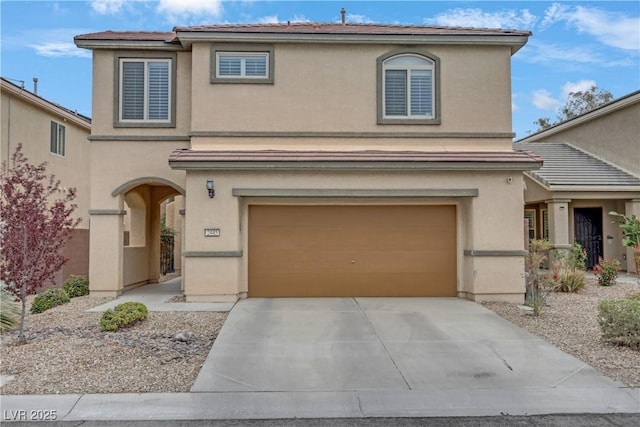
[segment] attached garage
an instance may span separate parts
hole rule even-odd
[[[249,210],[248,255],[248,296],[253,297],[276,297],[421,296],[440,297],[457,295],[456,205],[357,205],[250,205]]]

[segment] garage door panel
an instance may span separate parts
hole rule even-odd
[[[249,206],[249,296],[452,296],[456,296],[456,229],[455,206]]]

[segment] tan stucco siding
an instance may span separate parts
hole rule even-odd
[[[55,175],[60,181],[63,188],[76,187],[77,195],[74,202],[78,207],[74,213],[74,217],[81,218],[80,229],[87,229],[89,225],[88,216],[90,187],[89,178],[90,173],[89,156],[89,143],[87,139],[89,132],[89,124],[82,128],[74,124],[62,114],[58,115],[45,111],[31,103],[2,91],[1,124],[0,161],[10,159],[18,144],[22,144],[23,152],[30,163],[36,165],[47,161],[46,173]],[[51,132],[51,120],[65,127],[65,155],[61,156],[50,152]]]
[[[377,57],[396,50],[399,46],[362,45],[358,46],[326,45],[303,46],[278,44],[274,45],[275,69],[273,84],[222,84],[209,82],[211,44],[193,44],[193,110],[192,131],[336,132],[511,132],[510,67],[510,51],[508,47],[429,46],[428,52],[440,58],[441,125],[377,125]],[[509,144],[509,138],[503,138],[498,144]]]
[[[116,100],[115,94],[118,84],[115,73],[117,63],[116,52],[105,50],[94,50],[93,55],[93,112],[92,135],[145,135],[186,136],[190,128],[191,100],[191,52],[177,52],[176,77],[175,81],[176,87],[176,97],[175,104],[176,120],[175,127],[164,128],[156,127],[114,127],[114,111]],[[136,53],[126,52],[134,58]],[[145,52],[144,55],[153,55],[153,52]]]

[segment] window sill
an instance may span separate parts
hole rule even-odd
[[[243,77],[226,78],[214,77],[210,79],[210,83],[215,84],[273,84],[274,82],[273,78],[241,78]]]
[[[378,118],[377,124],[382,125],[440,125],[441,123],[440,118],[426,119],[397,118]]]

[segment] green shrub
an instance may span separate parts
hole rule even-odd
[[[569,250],[568,260],[569,267],[583,271],[587,270],[586,269],[587,252],[579,243],[575,243]]]
[[[0,289],[0,332],[4,333],[13,329],[18,325],[21,312],[19,305],[15,301],[15,296],[6,290],[4,283],[2,283]]]
[[[61,305],[70,301],[69,297],[65,290],[60,288],[55,288],[51,289],[48,289],[37,295],[34,299],[32,303],[31,309],[31,313],[41,313],[54,307]]]
[[[70,298],[87,295],[89,294],[89,279],[85,276],[72,276],[66,280],[63,285],[63,289],[66,291]]]
[[[610,286],[614,284],[618,275],[621,266],[619,261],[617,259],[613,259],[607,260],[600,258],[599,264],[593,267],[593,273],[597,276],[598,282],[601,286]]]
[[[598,321],[604,338],[611,342],[635,348],[640,348],[640,301],[627,299],[623,300],[604,300],[599,303],[599,312]]]
[[[145,305],[139,302],[125,302],[105,311],[102,316],[100,321],[101,331],[117,331],[122,328],[128,327],[147,318],[148,311]]]
[[[584,287],[587,284],[585,272],[577,269],[567,269],[565,268],[554,274],[553,278],[554,280],[554,290],[560,292],[576,292]]]

